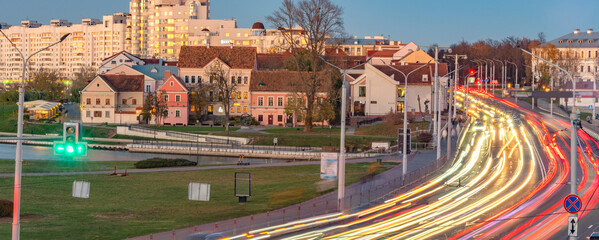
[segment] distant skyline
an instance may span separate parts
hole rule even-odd
[[[447,46],[464,40],[470,42],[488,39],[500,40],[509,36],[535,38],[542,31],[548,41],[569,33],[578,28],[585,32],[589,27],[599,32],[599,14],[594,13],[599,7],[599,1],[595,0],[514,0],[492,1],[470,0],[453,1],[441,0],[422,0],[418,1],[390,0],[367,1],[359,0],[332,0],[344,8],[345,29],[348,35],[360,38],[367,36],[383,35],[393,40],[399,40],[405,43],[412,41],[420,45],[436,44]],[[30,0],[28,1],[11,1],[2,5],[0,9],[0,22],[5,22],[11,25],[19,25],[21,20],[35,20],[46,25],[53,19],[65,19],[75,24],[79,24],[82,18],[98,18],[116,12],[129,12],[129,0],[82,1],[68,0]],[[238,27],[249,28],[256,21],[263,22],[268,28],[272,26],[264,19],[280,6],[282,0],[211,0],[211,19],[238,19]]]

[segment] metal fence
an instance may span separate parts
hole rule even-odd
[[[243,145],[236,142],[225,143],[205,142],[178,142],[172,141],[150,140],[133,140],[133,144],[153,145],[166,146],[173,146],[194,148],[198,147],[202,148],[221,149],[230,149],[253,150],[280,151],[306,152],[315,151],[319,151],[322,149],[309,146],[273,146],[259,145],[249,144]]]
[[[375,177],[368,179],[363,179],[360,183],[354,184],[346,188],[346,196],[343,200],[338,200],[336,191],[302,203],[265,213],[258,214],[176,230],[158,233],[132,238],[130,239],[141,240],[151,239],[154,240],[171,240],[184,239],[187,235],[198,232],[213,233],[218,233],[228,237],[250,232],[250,231],[290,223],[302,219],[333,213],[342,212],[346,214],[353,213],[377,205],[414,187],[425,180],[435,175],[438,171],[446,166],[447,161],[445,156],[419,169],[410,172],[404,177],[397,173],[401,171],[401,166],[398,166]]]
[[[200,138],[205,139],[206,142],[226,144],[232,142],[237,142],[236,140],[232,140],[226,139],[221,138],[211,137],[207,135],[201,135],[190,133],[179,132],[173,131],[167,131],[134,126],[129,126],[129,130],[139,132],[146,134],[151,134],[157,136],[157,132],[165,132],[166,136],[175,138],[179,139],[183,141],[196,141]]]

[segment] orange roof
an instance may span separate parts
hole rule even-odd
[[[180,51],[178,67],[181,68],[202,68],[215,59],[218,58],[233,69],[254,69],[256,62],[256,47],[234,47],[212,46],[209,47],[205,46],[182,46]]]

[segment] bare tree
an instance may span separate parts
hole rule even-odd
[[[212,84],[213,89],[221,96],[220,100],[223,106],[225,114],[225,131],[229,133],[230,113],[230,109],[237,99],[234,95],[237,89],[238,83],[235,79],[231,78],[230,69],[226,69],[220,64],[214,64],[206,69],[206,72]]]
[[[197,81],[199,82],[191,86],[191,93],[189,96],[189,103],[197,119],[199,119],[207,113],[207,107],[211,104],[211,100],[209,94],[211,92],[213,92],[213,84],[204,83]]]
[[[301,0],[296,3],[290,0],[284,0],[282,6],[270,16],[266,19],[278,29],[291,29],[296,24],[304,31],[302,35],[296,36],[293,31],[283,31],[282,35],[289,44],[289,47],[295,57],[289,59],[294,71],[300,71],[301,86],[298,87],[298,91],[306,97],[305,118],[305,126],[304,131],[308,132],[312,131],[313,125],[313,112],[316,106],[316,93],[325,80],[318,72],[322,70],[323,64],[319,58],[325,52],[326,40],[339,38],[344,33],[343,9],[329,0]],[[297,37],[303,38],[302,40],[306,42],[306,49],[302,50],[295,50],[302,43]],[[310,74],[302,74],[302,72],[307,72]]]
[[[156,126],[157,126],[161,123],[164,118],[168,116],[168,110],[169,108],[167,102],[168,102],[166,98],[168,96],[165,91],[161,91],[159,95],[157,92],[157,97],[155,97],[154,102],[154,104],[152,114],[155,118],[156,122]]]

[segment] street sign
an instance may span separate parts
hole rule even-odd
[[[564,200],[564,207],[566,211],[573,214],[578,212],[581,209],[582,203],[581,199],[576,195],[570,194]]]
[[[468,77],[468,83],[471,84],[475,82],[476,81],[476,77]]]
[[[398,148],[399,152],[403,153],[403,128],[399,128],[398,131]],[[410,154],[411,152],[411,129],[407,128],[409,129],[406,129],[407,135],[407,140],[406,138],[407,145],[406,143],[407,149],[407,154]]]
[[[589,109],[593,109],[593,105],[589,105]]]
[[[578,217],[574,216],[575,217],[569,217],[568,222],[568,236],[571,237],[577,237],[578,233],[577,228],[578,230]]]
[[[334,152],[322,152],[321,155],[321,164],[320,175],[321,179],[337,179],[338,161],[338,153]]]

